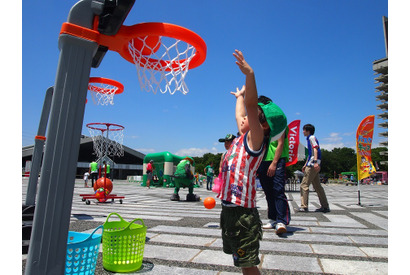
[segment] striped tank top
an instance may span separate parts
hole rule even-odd
[[[224,157],[222,165],[222,178],[221,189],[217,197],[223,201],[228,202],[247,208],[256,208],[256,182],[255,184],[256,173],[259,166],[263,159],[266,148],[266,142],[264,142],[261,148],[257,151],[252,151],[247,144],[247,138],[248,132],[234,140],[231,146]]]

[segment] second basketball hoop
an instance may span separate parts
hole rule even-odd
[[[123,134],[124,126],[116,124],[110,123],[89,123],[85,125],[89,130],[91,136],[93,140],[94,152],[98,158],[102,158],[106,156],[116,156],[118,157],[123,156],[124,152],[122,144],[123,144]]]
[[[88,90],[90,91],[94,104],[99,105],[114,105],[114,95],[122,93],[124,90],[124,86],[120,82],[106,78],[98,77],[90,77],[89,81]]]

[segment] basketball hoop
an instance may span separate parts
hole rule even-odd
[[[122,93],[124,89],[124,87],[121,83],[114,80],[109,79],[100,77],[90,77],[89,82],[88,89],[92,97],[94,104],[99,105],[107,105],[109,104],[114,105],[114,95]]]
[[[85,125],[88,128],[93,141],[94,152],[98,158],[109,156],[116,156],[120,157],[124,155],[123,145],[123,133],[124,127],[120,125],[116,124],[108,123],[89,123]]]
[[[90,40],[107,47],[111,50],[115,51],[128,61],[136,65],[140,85],[142,90],[157,92],[174,94],[177,90],[185,94],[189,92],[185,79],[188,70],[199,66],[205,61],[207,48],[205,43],[200,36],[188,29],[176,25],[165,23],[142,23],[131,26],[122,26],[116,35],[111,36],[102,34],[97,31],[97,24],[94,25],[94,30],[89,29],[73,24],[67,22],[63,24],[60,34],[68,34]]]

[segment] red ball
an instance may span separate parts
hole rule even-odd
[[[105,202],[107,200],[106,195],[108,195],[107,192],[108,190],[103,189],[105,188],[98,188],[95,192],[95,198],[100,202]]]
[[[216,202],[214,198],[212,197],[208,197],[204,199],[203,203],[205,208],[210,209],[214,208],[216,204]]]
[[[110,179],[102,177],[103,178],[100,178],[95,182],[93,187],[95,192],[98,188],[102,188],[107,189],[105,190],[109,192],[106,194],[110,194],[112,192],[113,186],[113,185]],[[104,182],[105,180],[105,184],[104,186]]]

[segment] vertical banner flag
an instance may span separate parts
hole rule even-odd
[[[291,122],[288,126],[289,132],[288,131],[289,149],[289,160],[286,164],[286,166],[290,166],[296,164],[298,160],[298,152],[299,142],[300,124],[300,120],[296,120]]]
[[[374,125],[374,115],[371,115],[362,120],[358,128],[356,136],[357,158],[358,180],[360,180],[368,177],[376,171],[372,162],[371,157],[371,147],[373,135]]]

